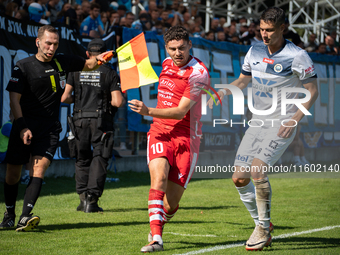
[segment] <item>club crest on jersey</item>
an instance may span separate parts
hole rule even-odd
[[[263,62],[270,64],[274,64],[274,60],[273,59],[263,58]]]
[[[63,80],[60,80],[60,87],[63,89],[65,89],[66,84],[66,80],[65,79],[61,79]]]
[[[160,80],[160,86],[164,86],[168,88],[172,91],[175,86],[175,83],[171,80],[166,78],[162,78],[164,79]]]
[[[274,67],[274,71],[278,73],[280,73],[283,69],[282,65],[280,64],[276,64]]]

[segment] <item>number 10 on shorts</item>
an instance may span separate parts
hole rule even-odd
[[[163,152],[163,144],[161,142],[159,142],[155,144],[152,144],[150,147],[152,151],[153,154],[157,154],[156,153],[158,154]]]

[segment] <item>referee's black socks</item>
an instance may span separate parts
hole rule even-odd
[[[13,185],[10,185],[6,183],[6,180],[4,183],[4,191],[5,203],[8,215],[15,215],[15,211],[16,199],[17,199],[19,183],[20,181]]]
[[[43,181],[43,179],[36,177],[30,177],[30,180],[26,188],[26,192],[25,192],[23,208],[22,215],[27,216],[28,216],[33,209],[34,206],[40,194],[41,189]]]

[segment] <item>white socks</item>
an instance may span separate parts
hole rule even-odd
[[[249,184],[243,187],[236,187],[240,195],[240,198],[248,210],[255,223],[255,225],[258,225],[259,221],[258,220],[258,214],[256,200],[255,191],[255,187],[252,181],[250,181]]]
[[[160,245],[163,245],[163,241],[161,236],[159,235],[154,235],[153,237],[153,241],[157,241]]]

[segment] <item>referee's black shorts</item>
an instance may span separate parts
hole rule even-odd
[[[8,148],[5,159],[7,163],[15,165],[21,165],[25,164],[29,162],[30,155],[35,156],[40,156],[45,157],[52,162],[55,153],[58,146],[59,138],[59,134],[62,130],[61,125],[59,121],[49,120],[48,121],[44,120],[39,121],[25,118],[28,127],[31,131],[33,136],[30,145],[25,145],[20,137],[20,131],[17,126],[16,122],[14,121],[10,135],[8,146]]]

